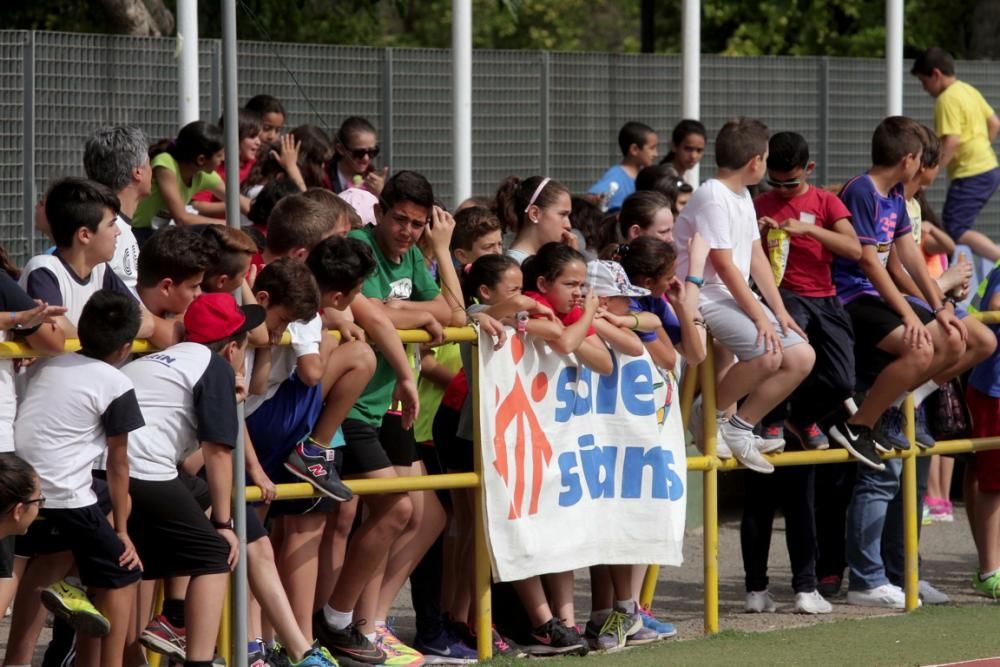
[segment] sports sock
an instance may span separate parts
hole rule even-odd
[[[185,628],[185,601],[181,599],[165,599],[163,603],[162,612],[163,616],[167,619],[170,624],[176,628]]]
[[[353,611],[341,612],[334,609],[329,605],[324,605],[323,612],[325,619],[329,625],[335,629],[345,629],[353,620]]]
[[[375,642],[377,634],[377,633],[373,632],[371,633],[366,633],[364,636],[371,642]]]
[[[1000,572],[1000,568],[985,573],[981,573],[979,576],[980,581],[985,581]]]
[[[636,606],[637,606],[633,600],[629,599],[630,600],[615,600],[615,608],[620,611],[623,611],[629,614],[633,614],[636,613]]]
[[[387,623],[385,619],[381,620],[376,619],[374,622],[374,627],[379,628],[383,628],[387,627]]]
[[[915,408],[918,408],[923,402],[929,396],[940,388],[940,385],[933,380],[929,380],[915,389],[912,393]]]
[[[610,615],[612,611],[611,609],[602,609],[598,610],[593,610],[590,617],[592,622],[596,625],[602,625],[607,619]]]
[[[753,424],[750,423],[741,418],[739,415],[734,415],[729,419],[729,423],[734,426],[740,429],[749,431],[753,430]]]

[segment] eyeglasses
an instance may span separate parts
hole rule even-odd
[[[380,148],[377,144],[374,148],[369,148],[350,149],[348,153],[356,160],[360,160],[367,156],[371,158],[376,158],[380,153]]]
[[[15,508],[19,504],[25,505],[38,504],[39,509],[41,509],[45,506],[46,500],[45,496],[41,496],[34,499],[29,499],[23,500],[16,502],[4,511],[4,513],[9,512]]]
[[[802,179],[797,179],[785,181],[777,181],[769,178],[765,180],[769,186],[776,189],[794,189],[799,187],[802,183]]]

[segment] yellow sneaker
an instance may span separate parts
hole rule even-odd
[[[380,645],[386,654],[386,659],[382,665],[394,667],[419,667],[425,664],[423,655],[411,647],[405,644],[386,626],[378,626],[376,630],[376,644]]]
[[[110,623],[91,602],[84,590],[65,581],[60,581],[43,590],[41,594],[41,600],[44,606],[56,616],[63,620],[79,633],[94,637],[104,637],[110,633]]]

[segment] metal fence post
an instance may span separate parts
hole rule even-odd
[[[479,349],[473,349],[472,362],[473,431],[474,437],[474,471],[480,480],[474,492],[474,559],[474,568],[477,644],[478,657],[480,661],[489,660],[492,656],[493,646],[492,637],[491,580],[491,564],[486,539],[485,492],[482,459],[482,441],[479,408]]]
[[[917,488],[915,426],[915,412],[912,394],[906,396],[902,408],[905,421],[905,434],[910,448],[902,454],[902,480],[904,565],[905,610],[910,611],[919,607],[919,547],[917,507]]]
[[[706,342],[706,356],[701,365],[702,411],[704,438],[704,455],[714,460],[714,464],[703,473],[704,479],[703,497],[704,509],[704,527],[703,531],[704,551],[704,629],[706,634],[715,634],[719,632],[719,619],[718,522],[718,474],[717,463],[716,385],[714,365],[714,348],[712,336],[708,336]]]
[[[22,120],[23,126],[22,138],[23,184],[23,234],[29,244],[28,253],[29,257],[34,251],[35,163],[34,126],[35,114],[34,92],[35,88],[35,31],[26,31],[24,35],[23,58],[22,64],[23,90]]]
[[[222,103],[221,99],[222,83],[222,58],[221,41],[212,39],[210,42],[211,47],[210,50],[210,119],[214,124],[222,115]]]
[[[829,167],[830,163],[829,122],[829,58],[824,56],[819,58],[817,65],[818,119],[819,126],[818,131],[818,145],[819,169],[818,180],[821,186],[829,185],[830,181]]]
[[[392,168],[393,162],[393,49],[387,46],[383,51],[382,74],[382,122],[380,146],[383,157],[382,163]]]
[[[550,81],[551,53],[543,50],[540,54],[540,106],[539,110],[540,124],[540,168],[539,173],[547,176],[550,172]]]

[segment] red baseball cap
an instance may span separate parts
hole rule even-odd
[[[265,321],[265,309],[257,304],[238,306],[233,296],[228,293],[203,293],[191,303],[184,315],[185,340],[189,342],[210,343],[252,330]]]

